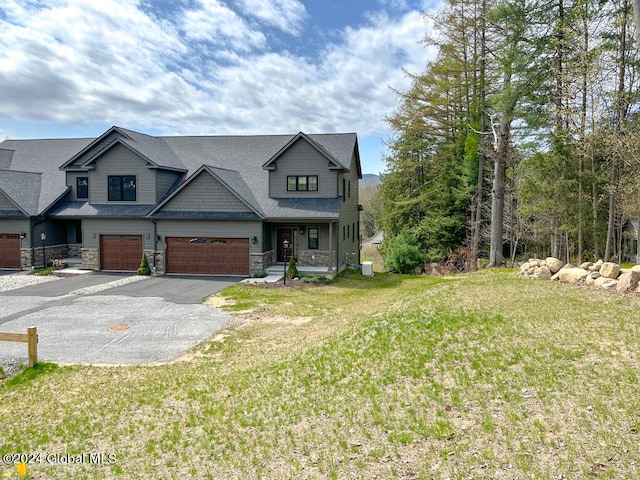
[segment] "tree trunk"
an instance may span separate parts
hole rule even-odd
[[[489,266],[495,267],[504,264],[503,245],[504,209],[505,180],[506,164],[508,153],[510,138],[511,121],[506,119],[500,123],[498,135],[497,147],[495,152],[492,197],[491,224],[490,253]]]
[[[626,42],[626,28],[627,24],[626,15],[621,24],[620,40],[618,54],[619,61],[618,76],[618,85],[616,95],[616,107],[614,129],[616,135],[622,131],[623,123],[626,112],[625,86],[626,62],[627,47]],[[615,228],[616,206],[619,172],[618,154],[614,152],[611,163],[611,181],[609,187],[609,206],[607,232],[607,239],[605,251],[605,262],[611,259],[612,251],[615,246]],[[628,1],[623,1],[623,12],[628,14]]]
[[[480,234],[482,222],[483,191],[484,183],[484,149],[481,148],[478,157],[478,173],[477,180],[475,209],[473,223],[473,233],[471,251],[471,256],[472,270],[476,270],[480,244]],[[485,83],[486,77],[486,19],[486,0],[483,0],[480,22],[480,48],[479,77],[480,131],[487,132],[486,109],[486,87]]]

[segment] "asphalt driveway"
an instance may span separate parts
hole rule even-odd
[[[0,292],[0,331],[6,332],[25,333],[28,326],[37,326],[39,335],[38,354],[39,361],[70,363],[115,365],[152,364],[170,361],[226,326],[232,318],[225,312],[201,304],[202,299],[240,280],[238,277],[141,277],[118,274],[93,273],[64,278],[46,283]],[[0,358],[26,359],[26,344],[0,342]]]

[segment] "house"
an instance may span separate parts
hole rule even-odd
[[[24,269],[42,265],[45,259],[79,257],[85,269],[135,272],[144,253],[159,273],[246,275],[272,267],[295,255],[299,266],[320,267],[334,273],[344,266],[345,254],[359,254],[359,228],[358,182],[362,175],[356,134],[221,136],[151,136],[115,126],[97,138],[26,140],[6,140],[0,144],[0,269]]]

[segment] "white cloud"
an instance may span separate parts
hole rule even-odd
[[[277,28],[285,32],[295,35],[299,35],[303,24],[307,16],[306,8],[302,3],[297,0],[237,0],[237,2],[245,14],[252,16],[257,18],[266,24]]]
[[[397,18],[382,14],[371,15],[363,27],[346,29],[315,58],[274,50],[263,31],[218,0],[201,0],[198,7],[182,12],[171,22],[146,15],[135,0],[44,0],[45,7],[29,10],[14,1],[1,4],[0,11],[8,21],[0,21],[0,91],[4,100],[0,117],[71,124],[107,123],[173,134],[207,134],[355,131],[362,135],[385,134],[384,116],[394,109],[398,101],[389,86],[401,89],[409,86],[401,68],[417,73],[423,70],[429,52],[417,43],[426,29],[420,12],[411,11]],[[243,9],[253,7],[253,16],[268,24],[294,33],[300,30],[305,13],[300,3],[293,0],[276,1],[242,0]],[[275,12],[282,13],[281,24],[276,23]]]
[[[217,45],[230,45],[235,51],[246,52],[254,48],[263,48],[266,44],[266,38],[262,32],[253,29],[238,15],[224,4],[216,0],[200,0],[200,9],[185,11],[182,28],[188,40],[205,41]]]

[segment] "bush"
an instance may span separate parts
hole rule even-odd
[[[143,253],[141,262],[140,266],[137,271],[138,275],[149,275],[151,274],[151,270],[149,266],[146,254]]]
[[[297,265],[296,260],[294,255],[292,255],[289,261],[288,267],[287,270],[287,278],[291,279],[299,277],[299,273],[297,269]]]
[[[268,276],[268,272],[263,270],[259,270],[252,273],[251,277],[254,278],[264,278]]]
[[[403,232],[389,240],[384,251],[384,264],[387,269],[397,271],[401,273],[412,273],[423,265],[425,256],[425,252],[421,248],[417,240],[413,238],[409,233]]]

